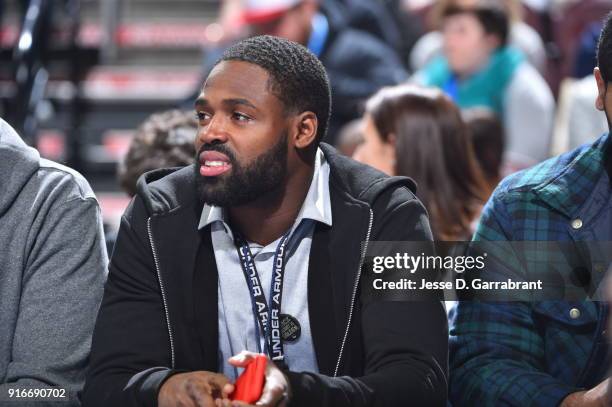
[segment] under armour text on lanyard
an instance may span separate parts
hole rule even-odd
[[[277,364],[284,364],[284,357],[283,340],[281,332],[281,316],[282,290],[285,264],[286,246],[290,234],[288,231],[280,240],[274,256],[273,267],[273,272],[268,303],[256,268],[254,258],[247,242],[240,234],[235,234],[235,242],[241,265],[251,297],[253,313],[256,317],[260,330],[256,329],[259,339],[259,330],[263,334],[265,347],[264,352]],[[257,340],[258,348],[261,340]]]

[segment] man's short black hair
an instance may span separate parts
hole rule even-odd
[[[612,12],[610,12],[605,19],[598,44],[597,57],[597,62],[604,81],[608,82],[612,81]]]
[[[325,137],[331,112],[331,94],[329,82],[326,72],[322,64],[316,56],[303,46],[294,42],[277,37],[265,35],[249,38],[241,41],[227,49],[217,63],[224,61],[243,61],[255,64],[266,70],[273,81],[269,85],[272,92],[284,103],[286,112],[299,113],[306,111],[311,111],[315,113],[318,120],[317,143]]]
[[[442,12],[442,17],[448,17],[459,14],[470,14],[474,15],[484,29],[485,33],[495,35],[500,41],[500,46],[506,46],[508,41],[510,22],[509,16],[505,9],[499,3],[485,0],[480,0],[475,5],[465,6],[451,5]]]

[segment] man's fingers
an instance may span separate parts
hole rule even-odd
[[[227,399],[216,399],[215,401],[219,407],[234,407],[234,403],[237,403],[231,400]]]
[[[230,407],[254,407],[254,406],[244,402],[240,401],[233,401],[227,406]]]
[[[266,380],[261,398],[256,404],[257,406],[276,407],[287,406],[289,395],[289,385],[285,376],[284,375],[273,362],[269,362],[266,368]]]
[[[162,386],[159,392],[158,399],[158,403],[160,407],[174,407],[178,406],[185,407],[214,407],[218,404],[216,399],[227,399],[229,393],[234,389],[228,378],[221,374],[202,371],[195,371],[197,372],[181,373],[171,376]]]
[[[251,352],[247,351],[243,351],[236,355],[231,357],[228,361],[232,366],[237,367],[245,367],[251,360],[255,358],[258,354]]]
[[[266,406],[273,407],[277,406],[282,399],[286,397],[286,389],[282,384],[270,377],[266,382],[266,386],[265,384],[262,395],[260,399],[256,404],[258,406]]]
[[[186,394],[181,394],[183,395],[178,395],[176,399],[175,400],[173,405],[187,407],[198,407],[197,402],[193,400],[190,396]]]
[[[281,403],[286,397],[285,392],[283,388],[277,388],[272,391],[264,393],[260,399],[256,404],[256,406],[275,407],[281,405]]]
[[[188,381],[185,385],[186,392],[192,399],[198,407],[211,407],[216,405],[216,399],[228,398],[229,393],[226,394],[226,390],[232,390],[233,386],[225,376],[220,374],[215,374],[207,373],[205,374],[199,375]]]
[[[185,389],[188,396],[193,400],[194,404],[198,407],[214,407],[214,400],[212,394],[213,391],[210,385],[206,382],[202,380],[198,380],[194,378],[194,380],[189,380],[185,385]]]
[[[224,399],[229,398],[230,395],[234,392],[235,388],[236,387],[232,384],[228,383],[229,384],[225,384],[222,389],[222,398]]]
[[[229,380],[226,376],[217,373],[213,374],[208,373],[205,377],[206,382],[208,383],[211,388],[211,390],[217,393],[221,394],[223,389],[228,385],[232,386]]]

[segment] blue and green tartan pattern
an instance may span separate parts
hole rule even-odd
[[[606,308],[595,302],[542,301],[538,302],[498,302],[466,301],[459,303],[450,315],[450,399],[453,407],[494,406],[556,406],[570,393],[596,385],[605,378],[606,368],[604,358],[600,357],[605,341],[602,334]],[[605,135],[593,143],[506,178],[498,187],[484,209],[474,240],[479,241],[555,241],[570,242],[574,239],[571,222],[592,193],[604,171],[603,156],[609,137]],[[571,318],[570,312],[574,307],[580,311],[580,318]]]

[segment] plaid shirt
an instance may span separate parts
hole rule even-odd
[[[553,301],[528,303],[474,302],[460,302],[450,317],[450,399],[454,407],[469,406],[556,406],[570,393],[594,386],[607,376],[607,350],[604,335],[607,307],[601,303]],[[499,241],[565,241],[612,240],[612,225],[599,221],[603,214],[612,215],[612,197],[608,174],[604,166],[604,151],[608,145],[609,135],[605,135],[593,143],[506,178],[497,189],[485,207],[474,240]]]

